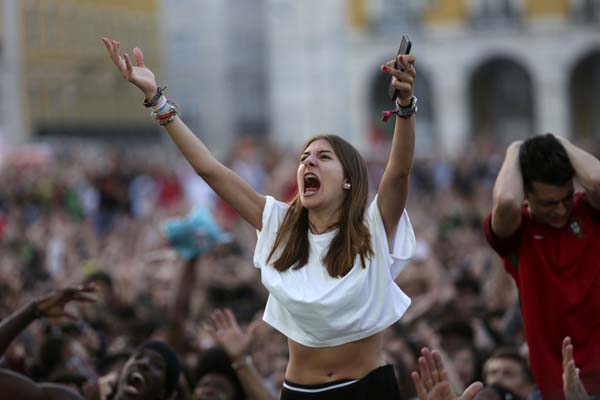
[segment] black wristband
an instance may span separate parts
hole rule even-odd
[[[405,119],[409,118],[414,114],[416,113],[418,109],[417,104],[417,97],[413,95],[411,98],[411,100],[410,104],[406,106],[402,106],[399,101],[399,98],[396,99],[396,110],[395,110],[398,117]]]
[[[162,87],[158,86],[156,92],[153,97],[149,100],[145,99],[143,103],[146,108],[154,107],[155,106],[162,95],[164,90],[166,90],[166,86],[161,88]]]

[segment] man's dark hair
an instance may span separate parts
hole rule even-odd
[[[574,170],[563,145],[551,134],[549,133],[532,137],[523,142],[520,148],[519,155],[519,160],[525,192],[531,192],[533,187],[532,184],[534,181],[549,185],[558,186],[566,184],[574,176]]]
[[[518,351],[511,347],[501,347],[494,351],[488,360],[495,359],[506,359],[511,360],[519,364],[528,382],[533,383],[533,377],[530,369],[526,359],[520,355]]]

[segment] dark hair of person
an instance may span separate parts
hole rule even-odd
[[[43,375],[43,379],[48,379],[54,369],[63,363],[64,359],[63,355],[65,347],[69,344],[69,339],[64,336],[54,335],[49,337],[44,341],[39,350],[39,361],[41,370],[37,372]]]
[[[556,186],[562,186],[571,180],[574,174],[574,170],[563,145],[552,134],[549,133],[528,138],[521,146],[519,152],[519,162],[523,179],[524,188],[526,192],[531,192],[533,188],[532,183],[535,182]]]
[[[212,347],[202,352],[198,361],[195,373],[196,386],[203,376],[214,373],[222,375],[228,379],[231,382],[234,389],[234,400],[241,400],[245,398],[245,393],[236,372],[231,366],[232,361],[225,351],[225,350],[219,347]]]
[[[167,399],[176,390],[179,379],[180,371],[181,369],[177,354],[167,343],[155,340],[149,340],[141,345],[135,353],[139,353],[145,350],[151,350],[159,354],[163,359],[166,367],[165,374],[165,389]]]
[[[165,392],[164,399],[170,398],[175,391],[175,396],[179,395],[178,387],[179,377],[181,370],[181,366],[176,353],[167,343],[154,340],[148,340],[136,349],[128,358],[133,357],[146,350],[150,350],[155,352],[161,356],[165,364],[164,387]],[[118,385],[114,385],[111,391],[107,396],[107,400],[114,400],[119,391]],[[118,362],[123,361],[124,365],[127,361],[122,358],[126,356],[126,353],[120,353],[115,355],[116,358],[121,360],[112,360]],[[124,373],[122,367],[120,373]]]
[[[522,371],[528,382],[532,383],[534,382],[532,373],[527,362],[525,358],[520,355],[517,350],[511,347],[501,347],[494,351],[488,360],[495,359],[504,359],[511,360],[517,363],[521,366]]]
[[[108,272],[99,270],[101,271],[96,271],[91,274],[85,279],[85,283],[95,283],[95,282],[104,284],[105,285],[112,290],[113,288],[113,281],[111,276]]]
[[[308,140],[302,149],[306,149],[313,141],[324,139],[330,144],[341,163],[345,177],[351,186],[342,204],[340,218],[338,225],[339,229],[322,261],[331,277],[343,277],[349,272],[353,265],[356,257],[360,257],[363,268],[367,265],[365,260],[373,256],[370,240],[370,234],[364,220],[364,214],[367,206],[368,190],[367,166],[361,155],[353,146],[343,139],[335,135],[319,135]],[[300,193],[297,193],[285,215],[268,258],[270,262],[274,257],[273,266],[279,271],[284,271],[291,267],[298,269],[307,264],[309,257],[309,244],[308,233],[309,229],[308,210],[302,206]]]

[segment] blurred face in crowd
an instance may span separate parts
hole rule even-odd
[[[542,183],[535,181],[532,182],[532,190],[527,193],[527,199],[532,217],[537,221],[555,228],[562,228],[568,223],[573,204],[574,188],[572,180],[562,186],[556,186]]]
[[[219,373],[211,373],[203,376],[198,382],[194,391],[193,396],[193,400],[234,400],[235,396],[235,391],[233,383],[224,375]]]
[[[483,370],[484,382],[486,385],[490,385],[494,384],[499,385],[513,392],[523,398],[527,398],[532,388],[526,373],[520,363],[515,360],[507,358],[490,358],[484,365]]]
[[[165,387],[167,366],[163,358],[158,352],[148,349],[143,349],[132,356],[125,364],[119,376],[117,397],[115,399],[120,400],[138,399],[142,400],[151,399],[163,399],[165,395]]]
[[[453,352],[452,356],[455,368],[458,375],[462,382],[467,383],[472,382],[475,378],[475,363],[476,365],[475,355],[470,348],[462,348]]]
[[[300,157],[300,161],[297,173],[297,182],[300,198],[303,206],[308,209],[319,208],[326,207],[328,209],[338,210],[342,203],[345,195],[343,189],[344,177],[344,173],[342,165],[331,144],[326,139],[317,139],[310,143],[304,150]]]

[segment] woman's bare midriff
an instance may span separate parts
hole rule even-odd
[[[378,333],[367,338],[337,346],[318,348],[305,346],[288,339],[290,357],[286,373],[286,379],[294,383],[307,385],[331,382],[342,379],[359,379],[365,376],[371,371],[385,364],[382,348],[382,334]]]

